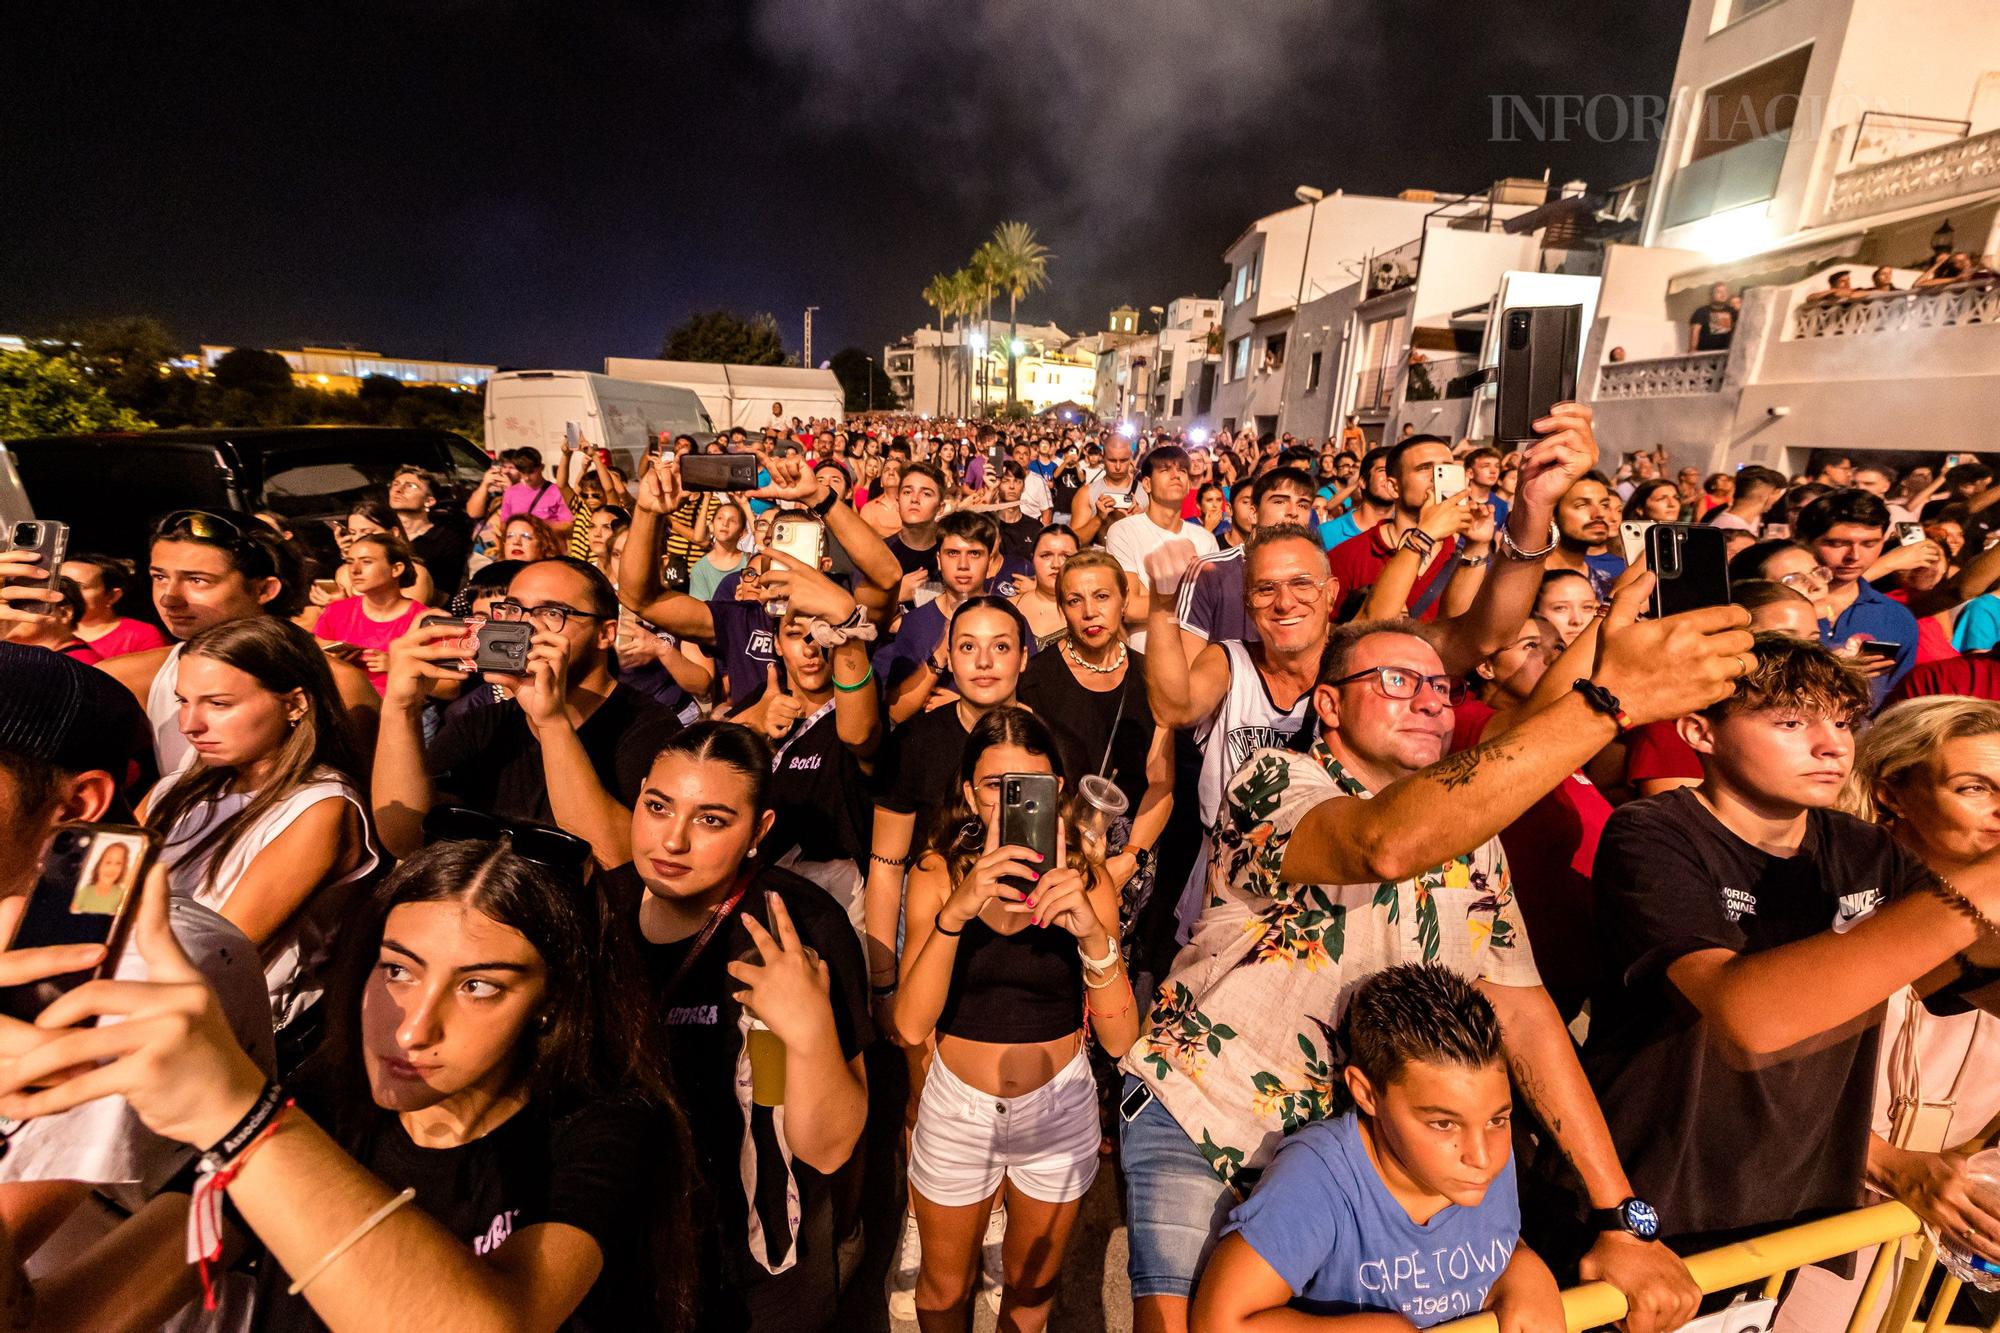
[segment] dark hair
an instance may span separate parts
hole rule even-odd
[[[88,565],[98,570],[111,605],[115,609],[128,598],[134,587],[135,569],[130,560],[101,553],[69,553],[65,561]]]
[[[1353,991],[1341,1024],[1348,1061],[1359,1069],[1378,1092],[1394,1082],[1405,1066],[1412,1061],[1480,1070],[1502,1059],[1501,1025],[1490,1001],[1459,973],[1438,963],[1395,965],[1372,974]]]
[[[961,751],[958,779],[929,833],[927,850],[944,860],[954,884],[964,876],[984,851],[985,826],[965,800],[962,787],[973,784],[979,760],[987,750],[1000,745],[1011,745],[1048,760],[1051,771],[1063,785],[1065,808],[1071,795],[1059,747],[1046,723],[1032,711],[1017,705],[990,709],[972,725]],[[1076,831],[1080,824],[1072,817],[1066,821],[1069,832],[1065,845],[1071,862],[1081,865],[1084,857]]]
[[[1731,580],[1730,603],[1752,611],[1761,607],[1795,600],[1811,608],[1812,600],[1789,585],[1773,580],[1755,578],[1741,581]]]
[[[1330,632],[1319,663],[1315,686],[1328,686],[1350,674],[1349,663],[1356,648],[1366,639],[1383,634],[1409,635],[1430,642],[1424,624],[1408,617],[1396,617],[1370,620],[1357,620],[1335,625]]]
[[[274,578],[281,584],[278,594],[262,606],[268,614],[288,618],[302,610],[306,600],[308,560],[302,549],[262,522],[232,514],[214,513],[222,528],[233,528],[239,536],[199,537],[185,522],[169,528],[163,523],[155,525],[149,539],[149,547],[162,541],[204,546],[227,553],[231,568],[247,581]]]
[[[1554,584],[1564,579],[1572,578],[1583,580],[1587,585],[1591,582],[1588,576],[1581,571],[1565,568],[1545,569],[1536,593],[1536,602]]]
[[[1401,439],[1387,448],[1386,461],[1390,479],[1400,481],[1403,462],[1410,450],[1422,445],[1450,445],[1449,439],[1433,434],[1416,434]]]
[[[1309,470],[1317,461],[1317,451],[1305,445],[1293,445],[1280,451],[1275,461],[1275,467],[1301,467]]]
[[[1734,476],[1734,495],[1738,500],[1744,497],[1746,488],[1759,488],[1784,490],[1789,482],[1783,474],[1763,465],[1751,464],[1738,469]]]
[[[437,476],[431,470],[420,464],[414,463],[407,463],[397,466],[391,476],[392,481],[406,475],[416,476],[423,482],[434,498],[438,497],[440,490],[440,484]]]
[[[1623,519],[1637,521],[1645,518],[1645,504],[1652,494],[1661,489],[1671,490],[1678,500],[1679,494],[1677,483],[1663,478],[1654,478],[1637,484],[1625,502],[1622,513]]]
[[[472,605],[479,597],[497,594],[504,595],[513,577],[526,567],[529,562],[512,560],[499,560],[490,563],[471,573],[451,602],[453,614],[460,616],[468,614]]]
[[[1832,491],[1818,497],[1798,513],[1796,521],[1799,536],[1809,542],[1824,536],[1834,525],[1849,524],[1874,528],[1886,533],[1890,525],[1890,516],[1886,504],[1880,497],[1859,488],[1850,487]]]
[[[1732,587],[1735,583],[1765,579],[1764,567],[1773,556],[1785,550],[1794,550],[1811,554],[1809,549],[1800,542],[1787,539],[1767,539],[1755,542],[1737,552],[1729,561],[1728,574]]]
[[[1818,642],[1807,642],[1770,631],[1755,635],[1755,660],[1749,673],[1737,679],[1732,693],[1703,711],[1705,715],[1718,720],[1736,713],[1789,708],[1855,721],[1867,716],[1873,702],[1870,684],[1857,670]]]
[[[1379,461],[1387,467],[1390,456],[1393,452],[1393,446],[1375,446],[1366,450],[1360,459],[1359,475],[1364,481],[1374,465]]]
[[[1952,488],[1961,485],[1971,485],[1991,480],[1993,472],[1981,463],[1962,463],[1954,466],[1946,472],[1943,480],[1946,486]]]
[[[1466,454],[1462,461],[1468,468],[1476,461],[1489,458],[1497,462],[1503,461],[1503,455],[1498,449],[1491,446],[1480,446],[1473,449]]]
[[[179,820],[224,797],[242,773],[239,768],[198,765],[186,769],[148,810],[145,823],[164,832],[178,863],[194,863],[208,856],[205,884],[212,888],[223,862],[261,818],[307,783],[319,768],[331,768],[359,786],[367,776],[353,743],[349,720],[324,653],[307,630],[273,616],[256,616],[224,622],[194,635],[183,647],[178,661],[211,659],[250,675],[262,689],[279,695],[302,691],[306,708],[275,753],[271,776],[239,810],[214,824],[193,842],[178,846],[170,840]]]
[[[957,510],[945,516],[938,522],[937,529],[940,544],[946,536],[975,544],[990,552],[998,551],[1000,537],[998,525],[990,515],[970,510]]]
[[[501,452],[498,460],[504,464],[511,464],[521,471],[531,471],[543,468],[545,465],[543,457],[539,450],[531,447],[519,447]]]
[[[751,785],[752,818],[761,817],[770,807],[771,747],[762,735],[743,724],[711,719],[700,721],[674,734],[664,742],[654,756],[654,762],[670,754],[682,754],[697,760],[718,762],[739,772]]]
[[[1147,453],[1143,462],[1142,477],[1151,478],[1155,471],[1161,468],[1177,466],[1184,470],[1188,468],[1189,458],[1187,451],[1180,446],[1168,444],[1157,446]]]
[[[616,593],[604,572],[590,562],[566,555],[558,555],[539,560],[522,563],[514,575],[545,565],[556,565],[567,569],[581,577],[587,586],[587,610],[605,621],[617,617],[619,606]]]
[[[314,1104],[328,1107],[335,1137],[351,1147],[382,1114],[373,1101],[361,1046],[360,1013],[365,988],[378,960],[387,920],[398,905],[456,901],[523,936],[543,961],[546,988],[541,1020],[525,1027],[513,1057],[533,1105],[554,1121],[606,1099],[643,1098],[661,1142],[631,1169],[649,1172],[649,1250],[657,1315],[665,1329],[692,1327],[696,1284],[694,1257],[700,1248],[692,1207],[700,1187],[691,1136],[668,1077],[664,1033],[650,1007],[630,1001],[646,991],[630,920],[620,919],[595,881],[580,887],[571,876],[515,854],[509,843],[459,840],[434,843],[398,865],[366,899],[345,931],[346,948],[326,1000],[327,1037],[301,1070],[300,1081],[314,1091]]]
[[[347,511],[350,516],[358,514],[386,532],[401,537],[405,535],[400,517],[381,499],[365,495],[349,506]]]
[[[947,497],[951,483],[942,468],[927,460],[912,460],[904,463],[900,473],[900,481],[905,484],[911,476],[922,476],[930,479],[938,491],[941,499]]]
[[[1042,543],[1051,536],[1064,536],[1080,547],[1081,543],[1077,543],[1075,533],[1065,525],[1059,524],[1049,524],[1038,533],[1031,549],[1031,553],[1039,550]]]
[[[416,582],[419,568],[419,562],[406,540],[399,533],[399,528],[380,534],[370,534],[353,538],[349,544],[349,550],[365,542],[377,546],[392,565],[400,564],[403,570],[396,576],[399,587],[407,588]]]
[[[86,612],[86,606],[81,588],[77,581],[67,576],[58,576],[56,589],[62,597],[61,607],[69,613],[72,628],[81,623]]]
[[[1299,467],[1281,465],[1270,470],[1255,479],[1251,487],[1251,497],[1254,503],[1261,504],[1262,500],[1281,487],[1288,487],[1310,497],[1317,494],[1318,484],[1310,473]]]
[[[946,644],[955,634],[956,626],[963,617],[972,612],[983,610],[1003,612],[1014,622],[1018,635],[1018,646],[1024,651],[1035,642],[1035,636],[1024,616],[1010,599],[989,593],[965,599],[953,613],[946,632]]]

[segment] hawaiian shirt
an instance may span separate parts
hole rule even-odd
[[[1224,1181],[1268,1164],[1286,1132],[1343,1111],[1334,1036],[1345,996],[1353,985],[1377,971],[1402,963],[1439,962],[1474,980],[1533,987],[1540,983],[1498,838],[1403,882],[1338,885],[1285,883],[1278,876],[1292,834],[1309,810],[1327,800],[1372,796],[1318,740],[1309,754],[1262,748],[1230,779],[1204,907],[1189,944],[1159,989],[1146,1028],[1121,1065],[1148,1085]]]

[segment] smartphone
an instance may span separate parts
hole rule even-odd
[[[1624,558],[1628,565],[1636,564],[1646,554],[1645,537],[1646,532],[1655,525],[1653,520],[1634,520],[1621,522],[1619,529]]]
[[[1860,655],[1864,656],[1893,659],[1902,651],[1903,645],[1892,642],[1864,639],[1859,642],[1857,649]]]
[[[1897,534],[1897,545],[1902,546],[1910,546],[1926,540],[1925,532],[1920,522],[1904,522],[1896,524]]]
[[[1467,487],[1466,470],[1462,463],[1437,463],[1432,466],[1432,482],[1431,502],[1435,503],[1463,492]]]
[[[1581,305],[1510,308],[1503,311],[1497,373],[1496,441],[1511,444],[1526,444],[1538,438],[1532,423],[1548,415],[1555,403],[1575,400],[1582,309]]]
[[[462,637],[457,645],[463,656],[455,665],[458,670],[471,672],[477,669],[474,659],[478,644],[477,635],[478,628],[488,622],[484,618],[462,619],[439,614],[424,616],[419,622],[421,626],[447,627],[456,630]]]
[[[774,520],[769,548],[794,557],[813,571],[818,571],[823,553],[824,529],[821,524],[810,519],[790,516],[779,516]]]
[[[999,809],[999,845],[1027,848],[1042,855],[1040,865],[1044,873],[1055,866],[1060,795],[1058,781],[1053,774],[1001,774],[1001,801]],[[1009,885],[1026,894],[1032,887],[1031,883],[1010,876]]]
[[[316,578],[311,582],[314,589],[330,599],[339,597],[340,593],[337,580],[330,578]]]
[[[0,1011],[29,1022],[57,997],[95,977],[109,976],[116,966],[145,875],[159,851],[159,831],[130,825],[67,823],[58,827],[8,948],[17,949],[70,944],[104,944],[108,952],[97,968],[0,990]]]
[[[66,558],[70,530],[65,522],[50,520],[29,520],[12,523],[0,531],[5,541],[3,549],[11,551],[34,551],[40,554],[45,575],[16,581],[18,586],[35,586],[47,591],[56,590],[60,577],[60,565]]]
[[[578,448],[580,443],[580,437],[577,425],[573,422],[565,422],[565,449],[574,450]]]
[[[1664,617],[1696,609],[1728,604],[1729,594],[1725,530],[1708,525],[1654,524],[1645,533],[1647,561],[1656,581],[1652,599],[1652,615]]]
[[[478,624],[476,646],[472,659],[473,670],[524,677],[534,627],[526,621],[488,621]]]
[[[679,469],[682,485],[686,490],[700,492],[748,491],[757,488],[758,461],[755,456],[746,454],[688,454],[680,460]]]
[[[1949,453],[1944,456],[1942,468],[1948,470],[1959,465],[1962,460],[1962,455],[1955,453]]]

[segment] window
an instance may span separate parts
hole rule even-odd
[[[1274,373],[1283,369],[1285,355],[1286,335],[1281,333],[1266,338],[1264,342],[1262,369],[1264,373]]]
[[[1316,350],[1310,354],[1309,358],[1305,391],[1309,394],[1315,392],[1320,382],[1322,359],[1322,352]]]
[[[1250,265],[1246,263],[1236,267],[1234,279],[1234,303],[1240,307],[1248,299],[1249,291],[1248,285],[1250,270]]]
[[[1235,339],[1231,345],[1229,379],[1233,381],[1245,377],[1249,371],[1250,345],[1251,339],[1247,336]]]
[[[1255,297],[1259,289],[1261,276],[1262,250],[1260,249],[1252,257],[1250,264],[1249,287],[1249,294],[1251,298]]]
[[[1771,199],[1775,195],[1812,52],[1808,45],[1712,86],[1702,96],[1691,127],[1687,163],[1672,175],[1664,214],[1664,226],[1676,227],[1737,208]]]

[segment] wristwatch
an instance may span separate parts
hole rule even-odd
[[[1143,879],[1149,874],[1153,863],[1153,853],[1150,848],[1127,848],[1135,861],[1134,879]]]
[[[1623,1231],[1643,1241],[1653,1241],[1660,1235],[1661,1223],[1657,1210],[1645,1201],[1632,1196],[1615,1207],[1590,1210],[1586,1219],[1593,1228],[1601,1232]]]

